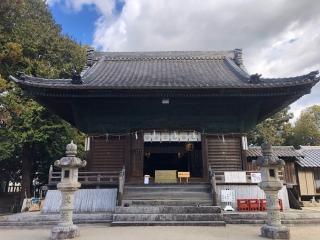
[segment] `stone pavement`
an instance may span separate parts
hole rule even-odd
[[[109,227],[106,225],[96,224],[94,225],[79,225],[81,235],[80,240],[103,240],[110,239],[133,240],[142,240],[146,239],[159,240],[196,240],[217,240],[228,239],[245,240],[264,239],[258,236],[260,232],[260,226],[256,225],[228,225],[225,227],[197,227],[193,226],[183,227],[158,227]],[[50,233],[50,227],[38,227],[36,228],[0,228],[0,239],[11,240],[16,240],[20,239],[27,240],[45,240],[49,239]],[[290,227],[291,233],[291,240],[315,240],[319,239],[320,233],[320,225],[301,225]]]

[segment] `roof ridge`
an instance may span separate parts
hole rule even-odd
[[[181,57],[192,58],[198,57],[199,58],[204,58],[209,57],[207,58],[213,57],[211,58],[218,57],[229,57],[233,59],[235,59],[235,50],[228,50],[226,51],[161,51],[129,52],[94,52],[96,58],[130,58],[177,58]]]
[[[247,80],[243,82],[248,83],[249,83],[249,79],[250,77],[249,75],[244,68],[243,68],[239,65],[233,60],[229,58],[225,58],[225,62],[226,61],[228,66],[233,73],[237,75],[244,80]]]
[[[167,57],[159,56],[138,56],[114,57],[104,56],[103,60],[106,61],[124,61],[131,60],[129,61],[141,60],[145,61],[160,60],[223,60],[227,57],[226,56],[218,55],[216,56],[171,56]]]
[[[272,148],[293,148],[296,150],[293,145],[272,145]],[[249,148],[261,148],[261,146],[249,146]]]
[[[300,145],[299,148],[300,146],[300,150],[306,150],[311,149],[309,150],[314,149],[320,150],[320,146],[306,146]]]
[[[316,77],[319,73],[319,71],[317,70],[313,71],[310,71],[309,73],[301,75],[298,75],[290,77],[275,77],[261,78],[261,80],[281,80],[279,79],[285,80],[290,79],[290,80],[294,79],[298,79],[300,80],[304,78],[313,79],[318,79],[319,82],[319,76],[318,78]]]

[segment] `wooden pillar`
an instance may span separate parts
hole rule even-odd
[[[203,170],[203,177],[204,179],[208,179],[208,169],[207,152],[207,146],[206,137],[203,133],[201,136],[201,144],[202,154]]]
[[[240,136],[241,140],[241,147],[240,145],[241,149],[241,154],[242,166],[242,170],[247,170],[248,165],[247,162],[247,152],[248,151],[244,150],[244,146],[245,147],[243,142],[242,139],[243,136],[247,136],[246,135],[242,135]]]

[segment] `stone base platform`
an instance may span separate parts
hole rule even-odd
[[[79,237],[80,236],[80,232],[78,227],[76,225],[72,224],[73,225],[61,226],[60,224],[52,228],[50,240],[57,240],[64,239],[62,240],[70,239],[74,239]]]
[[[320,211],[302,210],[289,210],[281,213],[281,220],[282,224],[290,226],[290,225],[305,224],[320,224]],[[267,223],[267,212],[225,212],[223,215],[224,219],[227,224],[257,224],[261,225]]]
[[[20,213],[9,215],[0,216],[0,227],[23,226],[27,227],[30,226],[46,226],[44,225],[50,226],[57,225],[59,222],[60,214],[42,214],[39,212],[26,212],[24,213]],[[74,224],[89,224],[104,223],[109,224],[112,220],[112,213],[84,213],[80,214],[74,214],[73,219]]]
[[[284,226],[277,226],[263,225],[261,228],[261,236],[266,238],[275,239],[290,239],[290,232],[289,228],[288,228]]]
[[[25,212],[27,213],[22,213],[7,215],[0,216],[0,227],[12,227],[16,226],[18,227],[22,226],[26,227],[31,226],[46,226],[44,225],[52,226],[58,224],[59,220],[59,214],[42,214],[39,212]],[[289,226],[293,225],[304,224],[308,224],[312,225],[316,224],[320,224],[320,211],[310,210],[289,210],[281,214],[282,224]],[[257,224],[262,225],[266,223],[267,217],[266,212],[223,212],[223,221],[228,224]],[[102,223],[107,225],[111,225],[114,213],[109,212],[107,213],[90,213],[74,214],[73,220],[75,224],[91,224]],[[147,225],[154,225],[151,221],[150,224],[144,224]]]

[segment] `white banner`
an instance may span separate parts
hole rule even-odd
[[[201,142],[201,133],[194,131],[186,131],[180,132],[176,131],[170,132],[165,132],[156,131],[152,132],[145,132],[144,135],[144,142]]]
[[[231,172],[233,171],[227,171],[229,172],[224,172],[225,182],[228,183],[244,183],[248,182],[246,180],[246,172],[244,171],[237,171]]]

